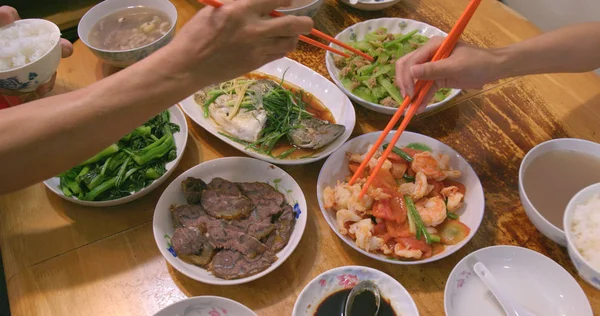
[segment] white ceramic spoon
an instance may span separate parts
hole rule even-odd
[[[514,298],[509,295],[501,290],[495,277],[487,268],[483,263],[477,262],[473,267],[475,272],[495,297],[503,309],[507,316],[537,316],[530,312],[523,307],[514,300]]]

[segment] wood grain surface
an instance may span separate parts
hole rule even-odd
[[[360,254],[338,239],[321,215],[316,198],[316,180],[323,162],[283,168],[298,181],[306,196],[309,209],[307,227],[298,247],[283,265],[267,276],[247,284],[231,287],[210,286],[189,279],[169,266],[160,254],[154,241],[151,222],[154,207],[164,187],[181,172],[201,162],[227,156],[244,156],[188,120],[190,136],[182,161],[170,180],[146,197],[125,205],[108,208],[83,207],[62,200],[40,184],[0,197],[0,243],[13,315],[152,315],[160,309],[188,296],[215,295],[231,298],[250,307],[259,315],[290,315],[298,294],[312,278],[331,268],[347,265],[363,265],[376,268],[393,276],[407,288],[416,302],[421,315],[444,315],[443,292],[447,277],[456,263],[470,252],[491,245],[517,245],[535,250],[553,259],[575,277],[587,295],[596,314],[600,314],[600,293],[578,277],[565,249],[555,244],[538,232],[525,215],[518,193],[518,170],[522,157],[536,144],[552,138],[571,137],[600,141],[600,79],[592,73],[580,74],[543,75],[507,79],[488,85],[482,90],[464,92],[442,109],[413,118],[408,130],[431,136],[451,146],[466,158],[480,177],[485,191],[486,205],[484,220],[472,241],[452,256],[427,265],[401,266],[381,263]],[[332,35],[357,22],[378,17],[401,17],[422,21],[448,31],[467,4],[467,0],[404,0],[392,8],[378,12],[364,12],[353,9],[333,0],[326,0],[315,19],[316,28]],[[486,47],[507,45],[541,33],[533,25],[497,1],[484,0],[465,32],[463,40]],[[97,60],[82,43],[76,42],[73,56],[61,62],[55,94],[72,90],[91,84],[115,71]],[[303,43],[289,56],[328,77],[324,61],[324,52]],[[390,118],[356,106],[358,120],[353,136],[382,129]],[[201,7],[192,0],[172,0],[179,12],[179,28]]]

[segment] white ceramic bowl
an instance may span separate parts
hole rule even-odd
[[[365,153],[369,145],[374,144],[382,132],[374,132],[359,136],[349,141],[329,157],[321,169],[317,183],[317,195],[320,208],[322,213],[330,227],[343,241],[356,250],[367,256],[377,260],[395,264],[406,265],[423,264],[445,258],[464,246],[474,235],[480,226],[484,213],[485,203],[483,189],[478,176],[466,160],[450,147],[430,137],[415,133],[405,131],[397,142],[397,146],[418,142],[428,145],[435,152],[450,155],[450,166],[462,172],[462,176],[457,180],[466,186],[466,195],[464,201],[464,205],[457,213],[460,217],[460,221],[470,228],[470,233],[464,240],[455,245],[448,245],[443,252],[423,260],[413,261],[402,261],[377,253],[368,252],[356,246],[349,236],[341,234],[337,226],[335,212],[326,210],[323,205],[323,191],[328,186],[332,187],[339,181],[344,181],[349,174],[347,152],[358,153]],[[391,131],[386,138],[386,142],[390,141],[396,131]]]
[[[574,239],[573,232],[569,229],[572,225],[573,213],[575,209],[578,205],[586,203],[590,198],[597,194],[600,194],[600,183],[596,183],[585,188],[580,191],[571,199],[566,208],[563,224],[565,228],[565,232],[567,243],[567,247],[569,255],[577,270],[581,278],[599,290],[600,290],[600,270],[594,268],[580,253],[574,243]]]
[[[252,158],[242,157],[227,157],[204,162],[184,172],[171,183],[162,194],[155,209],[153,220],[153,230],[156,243],[161,253],[173,267],[188,277],[204,283],[218,285],[230,285],[246,283],[264,276],[277,268],[289,257],[299,243],[306,225],[307,215],[307,209],[305,197],[300,187],[292,177],[281,169],[269,163]],[[170,209],[170,205],[187,203],[181,190],[181,182],[189,177],[200,178],[207,182],[217,177],[234,182],[263,182],[271,184],[281,191],[297,213],[295,226],[287,245],[281,251],[276,254],[278,258],[270,267],[260,273],[244,278],[229,280],[218,278],[205,269],[185,262],[174,256],[169,245],[168,237],[172,236],[174,229]]]
[[[446,283],[444,295],[445,312],[447,316],[468,316],[477,315],[496,316],[505,315],[495,301],[473,270],[473,265],[478,262],[482,262],[496,278],[500,286],[510,294],[521,304],[536,315],[593,316],[592,310],[589,302],[584,292],[572,276],[562,267],[544,255],[529,249],[515,246],[492,246],[475,251],[464,258],[454,267]]]
[[[12,24],[0,28],[0,30],[16,25],[22,25],[27,24],[36,25],[49,31],[58,34],[56,41],[50,50],[49,50],[42,56],[34,61],[22,66],[8,70],[0,71],[0,89],[15,90],[23,92],[28,92],[33,91],[40,85],[49,81],[57,70],[60,61],[62,50],[60,43],[60,31],[57,25],[49,21],[41,19],[25,19],[16,21]]]
[[[536,228],[544,235],[561,246],[566,247],[567,243],[564,231],[548,221],[542,215],[533,205],[527,196],[523,184],[523,177],[526,169],[535,159],[544,154],[552,151],[571,150],[583,152],[600,158],[600,144],[585,140],[569,138],[550,140],[537,145],[526,154],[521,163],[519,171],[519,189],[520,199],[527,215]]]
[[[280,9],[275,10],[278,11],[284,14],[288,15],[303,16],[314,17],[323,3],[323,0],[313,0],[312,2],[306,5],[299,7],[296,8]]]
[[[78,26],[78,35],[81,41],[100,59],[106,63],[118,67],[126,67],[144,58],[169,43],[175,35],[175,29],[178,17],[176,8],[170,1],[166,0],[105,0],[90,9],[81,19]],[[171,23],[171,27],[168,32],[157,40],[149,44],[136,48],[128,50],[110,50],[102,49],[92,46],[89,42],[89,34],[95,24],[104,17],[119,10],[137,6],[143,6],[153,8],[164,12],[169,18]]]
[[[378,270],[372,268],[361,266],[344,266],[329,270],[316,277],[307,284],[300,294],[294,306],[292,316],[313,316],[320,303],[331,294],[344,289],[353,288],[357,283],[367,280],[374,282],[378,287],[383,298],[388,300],[397,315],[408,316],[418,316],[419,314],[414,301],[408,292],[400,283],[390,276]]]
[[[433,26],[420,22],[408,19],[396,18],[382,18],[369,20],[352,25],[337,35],[335,38],[343,42],[358,41],[363,39],[367,34],[376,30],[381,27],[386,27],[389,33],[408,33],[414,30],[418,30],[418,34],[428,37],[439,36],[446,36],[446,33]],[[396,108],[388,107],[378,104],[366,101],[353,94],[343,86],[339,78],[339,69],[335,66],[332,53],[328,51],[326,54],[326,66],[329,74],[337,86],[354,101],[366,108],[383,114],[392,115],[396,112]],[[443,101],[431,104],[427,106],[425,112],[435,109],[457,96],[461,90],[453,88],[448,97]],[[344,49],[332,43],[329,45],[343,52]]]
[[[335,85],[315,71],[299,63],[287,58],[281,58],[263,66],[255,71],[265,73],[280,78],[285,74],[286,81],[310,93],[322,102],[331,112],[336,122],[346,127],[346,131],[331,143],[321,149],[310,158],[298,159],[277,159],[246,148],[245,146],[230,139],[220,134],[216,125],[211,118],[205,118],[201,106],[194,101],[193,95],[180,102],[182,109],[193,121],[224,142],[250,156],[272,163],[282,165],[297,165],[311,163],[325,158],[342,145],[350,136],[354,128],[356,120],[354,108],[348,98]]]
[[[340,0],[342,3],[360,10],[367,11],[376,11],[385,9],[390,7],[400,2],[402,0],[359,0],[356,4],[352,4],[347,0]]]
[[[171,175],[179,163],[182,157],[187,143],[188,135],[188,129],[187,122],[183,113],[176,105],[169,108],[171,122],[179,125],[180,131],[173,134],[176,146],[177,157],[172,161],[166,164],[166,172],[161,177],[157,179],[148,186],[139,191],[128,196],[113,200],[103,201],[88,201],[80,200],[74,197],[66,197],[60,188],[60,179],[56,177],[43,181],[47,188],[62,198],[68,201],[85,206],[104,207],[119,205],[133,201],[146,195],[158,187]]]
[[[153,316],[186,316],[190,315],[197,316],[257,316],[254,312],[247,307],[235,301],[223,297],[213,296],[200,296],[198,297],[192,297],[178,302],[168,306],[158,312]]]

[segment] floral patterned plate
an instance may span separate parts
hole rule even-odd
[[[388,300],[397,315],[408,316],[418,316],[419,313],[413,299],[407,291],[400,283],[390,276],[378,270],[372,268],[361,266],[345,266],[332,269],[323,273],[312,280],[303,290],[300,294],[295,304],[293,311],[292,316],[313,316],[321,302],[331,294],[344,289],[352,288],[361,281],[369,280],[375,283],[380,291],[382,298]]]
[[[247,307],[235,301],[226,298],[215,296],[200,296],[186,299],[168,306],[157,313],[153,316],[257,316],[254,312]]]
[[[549,258],[535,251],[526,248],[513,246],[492,246],[475,251],[464,258],[457,264],[451,273],[446,284],[444,296],[445,311],[447,316],[469,316],[473,315],[500,316],[505,315],[503,311],[490,293],[473,271],[473,265],[478,262],[483,263],[497,279],[499,286],[512,296],[520,304],[535,315],[563,315],[592,316],[593,314],[587,297],[577,282],[565,269]]]
[[[204,283],[218,285],[231,285],[249,282],[266,275],[282,264],[291,254],[299,243],[305,228],[307,219],[307,207],[304,195],[300,187],[294,179],[286,172],[273,164],[256,159],[244,157],[227,157],[204,162],[184,172],[169,184],[161,196],[155,209],[153,220],[153,229],[155,240],[160,251],[170,264],[180,272],[191,278]],[[216,177],[220,177],[226,180],[234,182],[261,182],[268,183],[285,196],[288,203],[293,206],[296,220],[290,239],[285,247],[275,255],[279,258],[265,270],[245,278],[226,280],[215,276],[206,269],[182,261],[173,250],[170,243],[170,238],[174,231],[172,218],[170,210],[170,206],[174,204],[187,204],[181,188],[181,182],[189,177],[200,178],[207,182]]]

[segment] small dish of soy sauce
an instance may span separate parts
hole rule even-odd
[[[381,296],[379,311],[377,312],[376,300],[373,292],[368,291],[364,291],[357,295],[348,315],[344,315],[344,311],[347,299],[352,289],[343,289],[332,294],[327,297],[320,303],[315,312],[314,316],[363,316],[367,315],[386,316],[398,316],[387,299]]]

